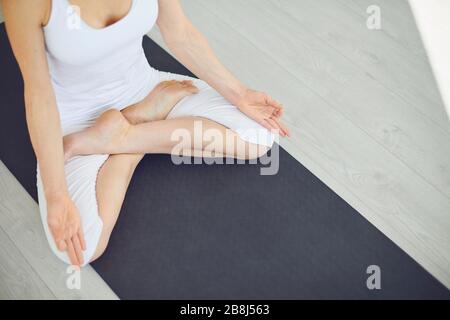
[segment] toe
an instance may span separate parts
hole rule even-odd
[[[158,84],[159,89],[164,89],[174,84],[174,80],[166,80],[168,81],[164,81]]]
[[[182,84],[186,85],[191,86],[193,85],[193,81],[191,80],[186,80],[182,81]]]
[[[198,88],[194,86],[191,86],[187,88],[188,92],[193,94],[197,94],[199,91],[199,89]]]

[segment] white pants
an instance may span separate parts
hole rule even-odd
[[[167,118],[173,118],[191,116],[207,118],[221,124],[237,133],[243,140],[255,144],[271,147],[275,138],[273,134],[251,119],[246,116],[203,81],[179,75],[154,70],[154,75],[151,82],[144,88],[136,101],[130,101],[122,107],[116,107],[120,110],[141,100],[150,93],[158,83],[168,80],[192,80],[199,89],[199,93],[185,98],[176,105]],[[103,227],[103,223],[99,215],[96,194],[96,183],[99,170],[110,155],[90,155],[88,156],[78,156],[71,159],[65,164],[65,171],[69,194],[77,207],[80,214],[87,248],[84,252],[84,260],[86,265],[92,259],[97,247]],[[70,260],[66,252],[61,252],[57,248],[48,226],[46,202],[38,165],[37,174],[37,180],[38,198],[43,226],[51,248],[58,258],[69,264]],[[73,124],[68,128],[63,128],[63,132],[68,133],[82,130],[90,126],[95,122],[96,118],[92,117]]]

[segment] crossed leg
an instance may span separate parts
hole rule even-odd
[[[158,153],[171,154],[177,142],[172,139],[172,133],[181,129],[192,137],[198,134],[196,126],[201,123],[200,141],[191,140],[183,144],[177,151],[177,155],[189,156],[226,157],[245,159],[252,159],[257,158],[265,154],[269,148],[251,144],[242,140],[238,135],[222,125],[210,120],[196,117],[188,117],[164,120],[174,105],[184,97],[196,92],[188,82],[171,81],[162,83],[145,99],[141,103],[129,107],[121,111],[112,110],[108,111],[100,117],[93,127],[65,138],[66,157],[83,154],[111,154],[98,173],[96,191],[99,215],[103,222],[103,229],[95,252],[91,262],[100,257],[106,249],[113,229],[115,225],[128,187],[135,169],[146,153]],[[203,132],[213,130],[224,139],[217,145],[208,145],[202,140]],[[231,148],[229,142],[233,141]]]

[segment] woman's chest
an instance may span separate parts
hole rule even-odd
[[[107,25],[102,28],[95,28],[90,24],[94,20],[85,21],[81,7],[74,6],[75,1],[63,0],[65,1],[53,1],[54,5],[48,25],[44,29],[45,40],[48,53],[50,54],[51,58],[57,60],[58,64],[67,64],[73,66],[85,66],[107,58],[109,56],[120,54],[121,50],[125,53],[139,50],[142,40],[142,36],[149,32],[156,22],[158,15],[158,0],[133,0],[128,8],[124,7],[125,15],[120,15],[120,10],[116,12],[119,20],[115,21],[111,20],[112,24]],[[65,7],[63,3],[67,4]]]

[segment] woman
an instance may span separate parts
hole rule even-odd
[[[24,80],[27,121],[32,143],[38,160],[37,181],[40,210],[43,224],[50,246],[57,256],[67,263],[82,266],[98,258],[104,251],[118,216],[131,176],[145,153],[172,153],[177,141],[172,140],[172,134],[180,128],[194,135],[195,124],[201,122],[202,130],[213,129],[225,136],[222,147],[209,148],[202,140],[184,144],[179,152],[183,155],[200,155],[254,158],[261,156],[273,145],[272,129],[284,136],[289,133],[279,120],[282,114],[282,106],[267,95],[247,88],[241,83],[219,62],[205,39],[184,15],[178,0],[2,0],[7,31]],[[197,80],[158,71],[150,67],[143,52],[142,37],[157,23],[165,42],[175,57],[202,80]],[[230,147],[230,140],[239,142],[237,147]],[[262,130],[267,134],[262,137],[254,132]]]

